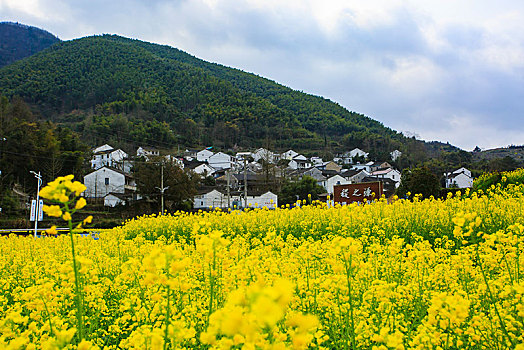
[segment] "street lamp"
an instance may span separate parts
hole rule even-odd
[[[29,171],[37,178],[37,193],[35,209],[35,220],[34,235],[35,239],[37,236],[37,230],[38,224],[39,212],[41,208],[39,208],[39,193],[40,187],[42,183],[42,177],[40,172],[37,173],[33,171]]]
[[[170,187],[168,186],[164,187],[164,172],[163,174],[164,165],[162,161],[161,172],[161,187],[155,187],[155,188],[160,190],[161,194],[161,215],[164,215],[164,192]]]

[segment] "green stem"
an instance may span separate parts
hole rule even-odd
[[[47,305],[44,298],[42,297],[41,299],[44,305],[48,319],[49,324],[50,328],[50,335],[53,336],[54,336],[54,332],[52,323],[51,318],[51,316],[48,310]]]
[[[216,270],[216,244],[217,243],[213,242],[213,259],[209,274],[210,274],[210,292],[209,307],[207,320],[209,325],[209,318],[213,311],[213,306],[215,290],[215,278],[214,274]]]
[[[71,220],[68,220],[68,224],[71,242],[71,248],[73,260],[73,266],[75,281],[75,301],[77,309],[78,338],[79,344],[84,338],[84,321],[83,304],[83,300],[81,292],[80,279],[76,258],[73,231],[73,225]],[[65,211],[69,213],[69,208],[67,203],[65,203]]]
[[[165,327],[164,340],[164,350],[166,350],[168,347],[168,329],[170,322],[170,288],[168,284],[167,289],[167,298],[166,317]]]
[[[352,256],[350,255],[349,259],[349,263],[345,257],[344,258],[344,262],[346,266],[346,273],[348,289],[349,304],[350,310],[350,322],[351,322],[350,326],[351,344],[351,348],[354,350],[356,349],[355,335],[354,314],[353,302],[352,293],[351,276],[351,272]]]
[[[489,285],[486,274],[483,267],[480,257],[479,250],[479,244],[477,241],[476,250],[476,257],[486,286],[489,297],[493,306],[503,332],[509,342],[514,349],[515,345],[508,332],[503,321],[501,316],[499,312],[495,301]]]

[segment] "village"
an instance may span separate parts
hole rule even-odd
[[[102,201],[105,207],[111,207],[129,204],[141,198],[133,174],[134,162],[170,162],[199,176],[203,179],[211,179],[207,184],[201,183],[193,200],[193,209],[262,208],[274,209],[280,204],[275,183],[283,180],[298,181],[307,176],[312,178],[326,190],[319,198],[325,201],[333,198],[336,186],[354,184],[380,183],[380,192],[387,198],[393,196],[401,181],[401,172],[389,164],[403,155],[398,149],[390,153],[390,159],[382,161],[368,161],[369,153],[357,148],[338,155],[329,161],[318,157],[307,157],[292,150],[281,153],[273,152],[265,148],[260,148],[254,151],[244,151],[231,155],[220,151],[214,152],[212,146],[201,150],[185,150],[182,155],[176,156],[161,153],[158,149],[143,147],[139,147],[133,156],[121,150],[106,144],[94,149],[90,165],[92,171],[83,177],[86,187],[85,198]],[[445,174],[447,188],[465,188],[473,186],[473,179],[470,171],[462,167]],[[158,192],[163,194],[162,179],[158,178]]]

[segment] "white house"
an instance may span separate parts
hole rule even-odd
[[[197,161],[202,162],[204,162],[208,160],[214,153],[208,149],[205,149],[198,152],[197,151],[196,157]]]
[[[119,168],[123,170],[124,160],[128,158],[127,153],[120,149],[115,150],[111,148],[94,153],[92,158],[90,162],[91,164],[91,168],[96,170],[104,166]]]
[[[392,161],[396,161],[402,154],[402,152],[398,150],[393,150],[395,151],[390,152],[391,159]]]
[[[460,188],[469,188],[473,186],[473,179],[471,175],[471,171],[463,167],[462,167],[450,173],[445,173],[446,181],[446,188],[453,188],[451,187]]]
[[[377,170],[371,173],[371,175],[380,179],[389,179],[395,182],[395,187],[398,188],[400,184],[401,178],[401,174],[398,170],[391,168],[386,168],[388,169],[383,169]]]
[[[212,168],[217,169],[227,169],[231,168],[232,158],[231,156],[222,152],[218,152],[213,154],[207,159],[207,161]]]
[[[156,148],[144,147],[139,147],[136,153],[137,157],[143,157],[147,159],[148,159],[149,156],[159,156],[160,154],[159,150],[155,149]]]
[[[278,196],[272,192],[268,191],[268,192],[258,195],[250,196],[248,192],[247,200],[248,206],[250,208],[262,208],[266,207],[269,209],[275,209],[278,205]],[[244,205],[244,201],[242,199],[242,205]]]
[[[281,154],[281,159],[290,160],[292,160],[295,156],[299,155],[298,153],[292,150],[289,150]]]
[[[193,203],[194,201],[193,207],[196,209],[222,208],[227,207],[227,196],[221,192],[215,189],[197,194],[194,198]],[[232,200],[229,201],[232,203]]]
[[[332,194],[333,194],[335,184],[336,185],[340,185],[349,184],[352,182],[345,178],[340,175],[335,175],[328,178],[324,181],[323,180],[322,186],[326,189],[327,193]]]
[[[194,197],[194,209],[200,209],[227,208],[228,204],[227,195],[215,189],[203,191]],[[278,196],[269,191],[260,195],[247,195],[247,206],[250,208],[261,208],[266,207],[269,209],[274,209],[278,204]],[[230,196],[229,203],[232,209],[235,206],[240,207],[244,207],[245,203],[245,199],[237,195],[235,196]]]
[[[191,162],[189,163],[184,163],[185,167],[189,169],[195,173],[200,175],[203,176],[212,176],[215,172],[216,170],[208,164],[207,163],[197,162]]]
[[[288,164],[288,168],[295,169],[307,169],[313,166],[312,165],[312,164],[305,156],[301,155],[296,155],[296,156],[292,158]]]
[[[348,156],[352,158],[357,156],[367,158],[369,154],[369,153],[362,150],[358,148],[356,148],[348,152]]]
[[[105,166],[84,176],[84,183],[86,187],[85,197],[90,198],[102,198],[111,193],[117,193],[136,192],[136,184],[133,178],[128,174],[116,169]]]
[[[276,158],[274,154],[270,151],[264,148],[259,148],[253,153],[253,157],[255,161],[264,161],[270,163],[274,163]]]
[[[354,149],[348,152],[346,152],[340,157],[342,161],[343,164],[350,164],[354,162],[353,158],[357,157],[361,157],[365,159],[368,157],[369,153],[357,148]]]

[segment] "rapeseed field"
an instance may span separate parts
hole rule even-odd
[[[381,200],[371,204],[327,207],[325,203],[301,203],[300,207],[279,209],[144,216],[124,223],[121,227],[102,233],[98,240],[76,235],[40,238],[10,237],[0,239],[0,348],[13,349],[401,349],[524,349],[524,186],[517,182],[504,186],[504,182],[479,193],[462,192],[442,200],[412,198],[406,199]],[[72,230],[87,223],[91,218],[75,218],[85,203],[78,196],[83,186],[68,177],[58,179],[43,191],[44,197],[57,203],[46,208],[47,214],[62,217]]]

